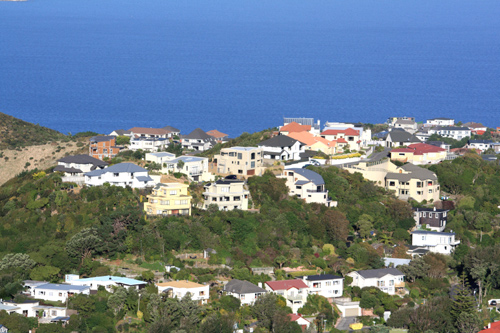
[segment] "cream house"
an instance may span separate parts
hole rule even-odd
[[[158,183],[153,189],[151,194],[147,196],[147,202],[144,203],[144,211],[149,215],[191,215],[191,202],[192,198],[188,192],[188,185],[179,183]]]
[[[390,155],[392,161],[396,160],[402,162],[407,162],[411,163],[415,165],[432,164],[436,164],[441,162],[445,160],[447,155],[447,150],[436,146],[424,143],[418,143],[409,145],[405,148],[399,148],[391,150]]]
[[[428,170],[409,163],[397,168],[395,172],[390,172],[386,174],[385,181],[385,186],[387,190],[392,190],[399,199],[403,200],[407,200],[410,198],[420,202],[424,200],[433,202],[434,201],[438,201],[440,197],[440,188],[436,174],[429,170]]]
[[[282,178],[286,180],[286,184],[289,190],[289,195],[293,196],[294,195],[302,199],[307,203],[317,203],[325,205],[328,207],[336,207],[337,202],[331,200],[325,187],[325,183],[321,175],[313,171],[302,168],[291,168],[289,169],[285,169],[282,174],[277,178]]]
[[[209,183],[204,186],[203,199],[204,197],[203,209],[207,209],[210,205],[214,204],[218,206],[220,210],[232,210],[237,209],[244,210],[248,210],[248,203],[249,191],[245,189],[244,185],[245,185],[244,181],[240,180],[224,179]]]
[[[382,269],[378,269],[356,271],[346,274],[354,279],[350,286],[356,286],[360,288],[369,287],[376,287],[387,294],[392,295],[404,292],[405,285],[404,278],[404,274],[396,268],[386,268]]]
[[[180,299],[189,294],[192,300],[197,301],[199,305],[206,304],[209,298],[209,285],[204,285],[189,281],[183,281],[173,281],[161,283],[155,283],[158,288],[158,293],[163,294],[169,297],[179,298]]]
[[[217,173],[222,174],[231,174],[245,176],[261,175],[265,169],[263,165],[263,148],[259,147],[232,147],[230,148],[222,148],[220,154],[214,156],[214,162],[217,167]]]

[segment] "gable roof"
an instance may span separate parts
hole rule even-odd
[[[208,131],[205,133],[207,134],[218,139],[228,137],[228,134],[223,133],[219,131],[216,129]]]
[[[180,133],[180,130],[171,126],[166,126],[161,129],[163,129],[169,132],[173,132]]]
[[[392,142],[413,142],[417,143],[422,142],[416,136],[407,132],[403,130],[392,130],[387,134],[387,139],[389,139],[389,136]]]
[[[316,185],[321,185],[325,184],[323,177],[319,174],[311,170],[303,168],[292,168],[288,169],[285,169],[284,172],[291,171],[300,175],[304,177],[312,182]]]
[[[208,139],[213,140],[214,138],[199,128],[197,128],[187,135],[183,136],[184,139],[195,139],[206,140]]]
[[[302,280],[298,279],[293,279],[295,280],[287,280],[271,281],[267,281],[266,284],[273,290],[287,290],[293,288],[301,289],[308,288],[308,287]]]
[[[255,285],[247,281],[237,280],[239,279],[234,279],[230,281],[224,286],[224,291],[226,291],[240,294],[255,293],[264,293],[267,291],[266,290]]]
[[[335,275],[329,274],[320,274],[318,275],[312,275],[300,277],[298,278],[304,278],[309,281],[318,281],[329,280],[340,279],[344,279],[343,277]]]
[[[181,281],[173,281],[161,283],[156,283],[157,286],[164,287],[183,288],[189,289],[191,288],[195,288],[206,287],[206,285],[199,284],[194,282],[183,280]]]
[[[66,156],[58,160],[58,162],[68,163],[83,164],[91,164],[95,166],[106,166],[109,164],[108,163],[88,155],[81,154],[81,155]]]
[[[348,128],[344,130],[339,130],[329,129],[325,131],[321,132],[321,135],[337,135],[341,133],[345,135],[358,136],[359,136],[359,131],[352,128]]]
[[[335,141],[330,141],[324,138],[319,136],[314,136],[312,133],[304,131],[302,132],[293,132],[288,134],[287,136],[288,136],[303,143],[308,146],[311,146],[319,142],[329,147],[333,147],[337,146]]]
[[[396,152],[414,153],[414,155],[422,155],[428,153],[434,153],[445,152],[446,150],[437,146],[424,143],[418,143],[414,144],[410,144],[405,148],[400,148],[392,150],[391,149],[391,153]]]
[[[131,131],[129,132],[142,134],[157,135],[165,135],[169,133],[168,131],[162,128],[152,128],[138,127],[134,127],[128,130]]]
[[[404,275],[402,272],[395,268],[385,268],[381,269],[363,270],[355,271],[364,278],[366,279],[375,278],[380,278],[386,275],[390,274],[394,276],[397,276]]]
[[[109,141],[116,138],[115,136],[92,136],[89,141],[92,142],[104,142]]]
[[[73,290],[82,291],[89,289],[91,287],[87,286],[83,286],[64,284],[56,284],[48,283],[46,284],[41,285],[34,287],[39,289],[54,290],[75,291]]]
[[[119,129],[112,132],[118,133],[116,134],[120,136],[126,135],[132,133],[129,130]]]
[[[303,125],[296,122],[292,122],[288,124],[283,126],[280,128],[280,132],[290,132],[288,133],[297,132],[310,131],[311,129],[311,125]]]
[[[433,180],[433,181],[437,180],[436,174],[431,171],[427,169],[416,166],[411,163],[408,163],[398,168],[398,169],[402,169],[408,173],[401,173],[397,172],[393,173],[387,173],[386,178],[389,179],[395,179],[406,182],[412,179],[427,180]]]
[[[135,164],[131,163],[120,163],[115,165],[114,165],[104,169],[95,170],[87,173],[84,175],[89,176],[98,176],[107,173],[119,173],[124,172],[128,173],[137,172],[147,172],[147,170]]]
[[[290,147],[294,145],[299,140],[296,140],[288,136],[284,135],[278,135],[266,140],[259,143],[258,146],[267,147]]]
[[[131,285],[139,285],[146,284],[146,282],[129,278],[124,277],[120,277],[107,275],[108,276],[101,276],[95,277],[85,278],[74,280],[71,282],[77,281],[81,282],[94,281],[110,281],[122,284]]]

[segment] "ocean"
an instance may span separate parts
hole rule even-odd
[[[65,133],[89,130],[106,134],[116,129],[127,129],[134,126],[152,127],[175,126],[186,134],[198,126],[206,131],[216,129],[233,136],[281,125],[284,117],[312,117],[322,121],[355,121],[381,123],[391,116],[414,116],[420,121],[436,117],[448,117],[463,121],[476,121],[492,127],[500,126],[500,1],[439,0],[316,0],[312,1],[284,0],[262,1],[234,0],[158,0],[142,1],[120,0],[29,0],[25,2],[0,2],[0,111]]]

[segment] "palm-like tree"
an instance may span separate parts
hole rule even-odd
[[[386,245],[392,245],[393,243],[393,239],[391,235],[387,233],[382,233],[378,235],[379,241]]]

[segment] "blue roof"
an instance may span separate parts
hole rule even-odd
[[[175,156],[175,154],[167,152],[156,152],[154,153],[150,153],[148,154],[154,156],[159,157],[170,157]]]
[[[146,284],[146,282],[129,278],[123,277],[111,276],[107,275],[109,276],[100,276],[96,277],[86,278],[75,280],[76,281],[84,282],[91,281],[111,281],[122,284],[131,285],[139,285]]]
[[[120,173],[124,172],[128,173],[137,172],[147,172],[147,170],[135,164],[131,163],[121,163],[114,165],[104,169],[95,170],[87,173],[85,175],[90,177],[95,176],[99,176],[106,173]]]
[[[70,317],[64,317],[60,316],[62,317],[56,317],[51,320],[51,322],[65,321],[69,321],[70,319]]]
[[[87,286],[80,286],[64,284],[56,284],[48,283],[46,284],[37,286],[36,288],[39,289],[55,290],[72,291],[76,290],[80,291],[84,291],[90,288]]]
[[[285,169],[285,173],[287,171],[292,171],[296,173],[301,175],[311,181],[316,185],[321,185],[325,184],[323,179],[321,175],[313,171],[307,169],[301,168],[293,168],[289,169]]]

